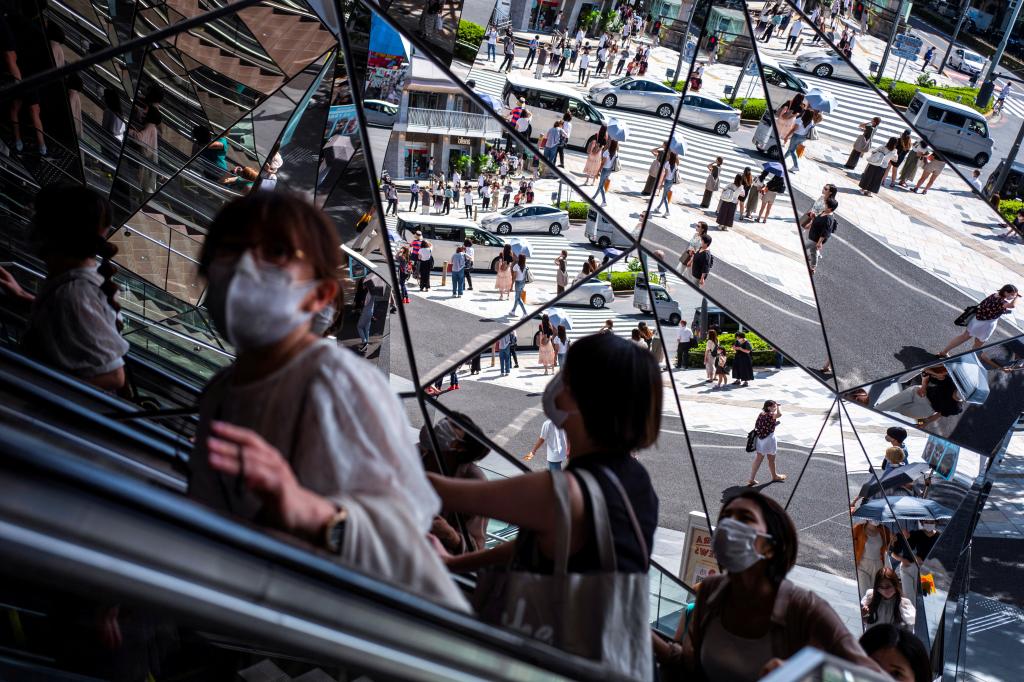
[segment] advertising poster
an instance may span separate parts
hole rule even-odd
[[[718,574],[719,570],[718,564],[712,548],[712,531],[704,514],[699,512],[690,512],[687,521],[685,540],[681,562],[679,577],[687,584],[693,586],[703,581],[706,577]]]

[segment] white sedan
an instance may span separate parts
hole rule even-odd
[[[569,227],[569,221],[568,212],[552,206],[539,204],[527,204],[503,209],[482,219],[480,223],[482,228],[500,235],[509,235],[513,230],[520,231],[543,231],[556,236]]]
[[[693,126],[711,130],[717,134],[723,136],[740,129],[741,111],[715,99],[698,95],[687,95],[683,100],[682,106],[679,114],[679,121]]]
[[[957,46],[951,51],[948,62],[949,66],[958,70],[964,73],[973,74],[981,74],[988,66],[988,60],[972,50]]]
[[[589,306],[596,309],[602,308],[614,299],[614,295],[612,287],[608,281],[591,278],[572,289],[559,301],[559,305],[570,305]]]
[[[860,81],[861,77],[854,69],[846,59],[831,49],[826,49],[800,54],[795,61],[796,68],[823,78],[829,78],[834,77]]]
[[[590,100],[606,107],[622,107],[638,109],[656,113],[659,117],[672,118],[681,97],[680,93],[654,80],[629,76],[624,76],[610,81],[598,83],[591,87],[588,94]]]

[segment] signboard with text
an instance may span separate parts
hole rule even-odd
[[[704,514],[699,512],[690,512],[687,521],[684,544],[679,574],[679,578],[685,583],[693,587],[705,578],[719,573],[719,567],[712,548],[712,531]]]

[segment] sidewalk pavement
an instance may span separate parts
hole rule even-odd
[[[862,195],[857,184],[865,162],[860,163],[860,171],[849,172],[843,167],[850,149],[822,136],[808,145],[799,172],[788,174],[793,186],[809,197],[817,197],[825,183],[833,183],[839,188],[840,202],[839,214],[916,266],[927,271],[979,301],[1007,283],[1019,284],[1024,276],[1024,249],[1003,236],[1006,228],[996,219],[990,206],[975,196],[955,173],[947,168],[926,195],[886,186],[876,195],[868,197]],[[1024,330],[1024,308],[1002,318]]]
[[[1003,460],[993,472],[993,488],[981,516],[976,535],[984,537],[994,537],[1019,540],[1024,540],[1024,431],[1018,431],[1012,437]]]

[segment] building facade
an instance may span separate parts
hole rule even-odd
[[[492,117],[483,113],[430,61],[414,54],[410,73],[403,91],[393,137],[384,161],[384,167],[394,179],[425,178],[430,170],[450,172],[463,156],[475,157],[485,152],[487,143],[501,136],[501,126]]]

